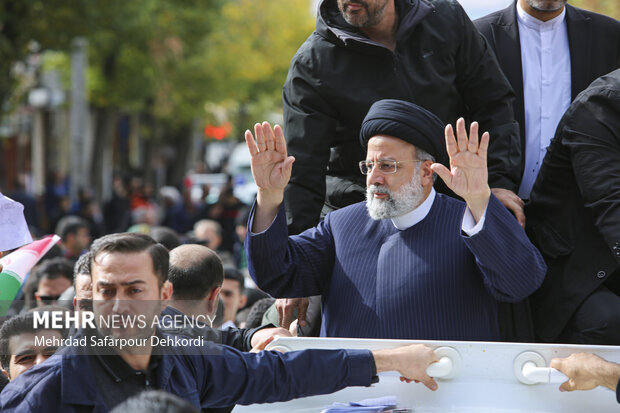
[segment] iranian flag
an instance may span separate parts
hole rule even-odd
[[[0,316],[4,316],[12,303],[31,270],[37,263],[61,238],[56,235],[51,235],[44,238],[26,245],[0,259],[0,263],[3,267],[0,276]]]

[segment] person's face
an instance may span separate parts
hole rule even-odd
[[[53,279],[45,277],[40,280],[38,284],[37,290],[35,293],[35,297],[37,302],[37,306],[40,307],[45,305],[56,304],[59,297],[65,290],[71,286],[71,281],[64,277],[61,276]]]
[[[11,355],[8,371],[8,377],[11,381],[30,368],[43,362],[56,352],[57,347],[44,347],[35,345],[35,337],[44,337],[44,341],[63,338],[60,332],[52,330],[43,330],[35,333],[24,333],[13,336],[9,339],[9,348]]]
[[[90,243],[91,240],[90,233],[89,229],[85,227],[81,228],[79,228],[76,234],[76,249],[80,248],[78,249],[81,251],[87,248]]]
[[[229,279],[224,279],[220,292],[220,297],[224,306],[225,314],[224,316],[225,320],[234,320],[234,317],[238,310],[242,305],[243,297],[240,292],[239,282],[235,280]]]
[[[82,251],[87,248],[90,243],[91,239],[90,235],[89,228],[85,227],[81,227],[73,234],[69,234],[67,237],[67,241],[65,244],[66,248],[76,254],[80,253]]]
[[[199,231],[195,234],[197,239],[207,241],[207,247],[215,251],[218,249],[221,244],[221,237],[218,233],[216,228],[210,225],[205,225],[200,227]]]
[[[372,26],[378,24],[385,14],[386,7],[391,0],[338,0],[337,3],[340,11],[346,22],[353,26],[360,28]]]
[[[388,160],[393,161],[401,161],[395,173],[388,173],[381,171],[379,167],[374,167],[367,176],[367,206],[369,214],[373,219],[383,219],[397,217],[413,210],[421,203],[432,184],[432,172],[430,168],[431,161],[420,162],[415,160],[415,147],[405,141],[392,137],[380,135],[369,140],[366,160],[377,162]],[[426,190],[424,186],[430,187]]]
[[[568,0],[525,0],[526,3],[533,9],[537,11],[544,12],[554,12],[562,9],[566,4]]]
[[[92,311],[92,283],[90,275],[86,274],[78,274],[75,280],[75,300],[76,306],[75,310],[83,310]]]
[[[136,253],[104,253],[98,254],[91,267],[93,308],[96,321],[105,316],[109,320],[122,318],[131,320],[142,319],[147,322],[141,326],[137,323],[119,328],[103,326],[97,327],[102,335],[118,338],[149,338],[153,333],[152,322],[155,316],[161,312],[171,294],[171,285],[166,282],[162,288],[155,273],[151,257],[147,251]]]

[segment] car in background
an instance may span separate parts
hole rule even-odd
[[[203,188],[206,184],[209,188],[209,194],[206,200],[208,204],[216,203],[223,187],[228,183],[229,176],[232,178],[234,195],[241,201],[247,205],[251,205],[254,201],[257,191],[257,187],[254,181],[251,171],[251,158],[249,152],[245,143],[240,143],[235,145],[230,153],[225,169],[225,173],[195,173],[189,174],[187,178],[191,186],[192,199],[196,200],[203,199]]]

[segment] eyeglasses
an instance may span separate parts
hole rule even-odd
[[[41,295],[37,297],[43,302],[47,304],[49,304],[53,302],[58,300],[60,297],[60,295],[52,296],[45,296]]]
[[[373,170],[376,165],[381,173],[392,174],[396,172],[400,164],[406,162],[422,162],[419,160],[405,160],[401,161],[387,160],[371,161],[369,160],[359,161],[359,167],[362,174],[365,175],[369,174]]]

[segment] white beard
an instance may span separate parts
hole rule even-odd
[[[424,189],[421,184],[421,177],[419,173],[419,166],[415,171],[412,180],[393,193],[386,186],[371,185],[367,187],[366,200],[366,204],[369,216],[375,220],[386,219],[398,217],[410,212],[419,206],[424,195]],[[374,197],[374,193],[384,193],[388,195],[388,199],[379,199]]]

